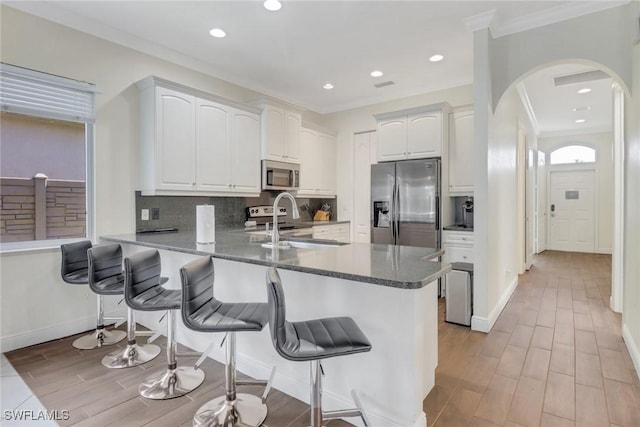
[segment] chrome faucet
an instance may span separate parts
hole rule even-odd
[[[278,207],[280,200],[284,197],[288,198],[291,202],[292,208],[292,219],[299,219],[300,215],[294,198],[291,194],[287,192],[283,192],[278,195],[274,201],[273,208],[273,219],[271,237],[271,244],[264,244],[261,246],[274,248],[283,247],[288,247],[288,244],[281,244],[279,239],[278,224]]]

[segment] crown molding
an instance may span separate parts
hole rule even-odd
[[[608,133],[614,132],[611,126],[600,126],[598,127],[583,128],[575,129],[571,129],[551,131],[543,131],[538,134],[538,138],[548,138],[563,137],[580,136],[593,134]]]
[[[601,11],[617,7],[631,2],[633,0],[614,0],[612,1],[575,1],[505,21],[501,20],[496,10],[491,10],[484,13],[472,16],[464,19],[464,23],[469,30],[473,32],[483,29],[490,29],[493,38],[497,38],[545,26]]]
[[[468,17],[463,19],[465,25],[469,31],[473,32],[484,29],[491,28],[497,18],[497,11],[493,9],[486,12]]]
[[[494,38],[497,38],[537,28],[602,11],[630,3],[630,0],[602,1],[589,2],[575,1],[509,20],[496,25],[492,26],[492,34]]]

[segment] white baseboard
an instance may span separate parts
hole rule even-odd
[[[0,352],[3,353],[17,349],[42,343],[65,337],[94,329],[96,326],[96,315],[92,315],[74,319],[40,328],[8,336],[0,337]],[[121,316],[121,312],[105,313],[105,317],[116,317]]]
[[[640,343],[636,343],[632,337],[627,325],[623,323],[622,328],[622,334],[624,341],[634,365],[636,374],[640,380]]]
[[[518,278],[516,275],[503,294],[498,303],[490,313],[488,317],[472,316],[471,327],[472,330],[488,333],[492,328],[500,314],[508,302],[516,288],[518,283]]]
[[[96,327],[96,316],[85,316],[87,317],[79,318],[37,329],[0,338],[0,349],[2,353],[17,349],[42,343],[56,339],[72,335],[89,330]]]
[[[613,253],[612,248],[598,248],[596,251],[596,253],[601,254],[611,254]]]

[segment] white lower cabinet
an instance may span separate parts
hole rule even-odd
[[[474,235],[472,231],[455,231],[443,230],[442,235],[442,247],[445,252],[441,259],[441,263],[452,263],[461,262],[474,264]],[[442,285],[443,286],[442,293],[444,294],[446,287],[447,275],[443,276]]]
[[[442,246],[445,251],[445,255],[443,257],[443,261],[449,263],[459,262],[474,263],[474,239],[473,232],[469,231],[454,231],[444,230],[442,233]]]
[[[340,224],[315,225],[312,227],[314,239],[333,240],[346,243],[350,243],[350,223],[338,223]]]

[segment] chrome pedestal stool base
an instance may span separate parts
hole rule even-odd
[[[149,344],[142,345],[134,344],[128,344],[124,349],[110,353],[102,359],[102,363],[105,367],[114,369],[127,368],[137,366],[152,360],[160,354],[161,350],[160,346]]]
[[[168,369],[160,375],[155,374],[145,378],[139,387],[139,391],[140,395],[146,398],[159,400],[175,398],[186,394],[200,386],[204,380],[205,375],[202,370],[191,367],[178,367],[175,369]]]
[[[194,427],[208,426],[213,427],[256,427],[262,424],[267,415],[267,407],[259,397],[250,394],[238,393],[235,401],[228,401],[224,395],[208,402],[199,408],[193,420]]]
[[[127,335],[126,331],[99,329],[89,334],[81,337],[77,339],[72,343],[73,347],[83,350],[90,350],[104,346],[116,344],[118,342],[124,339]]]

